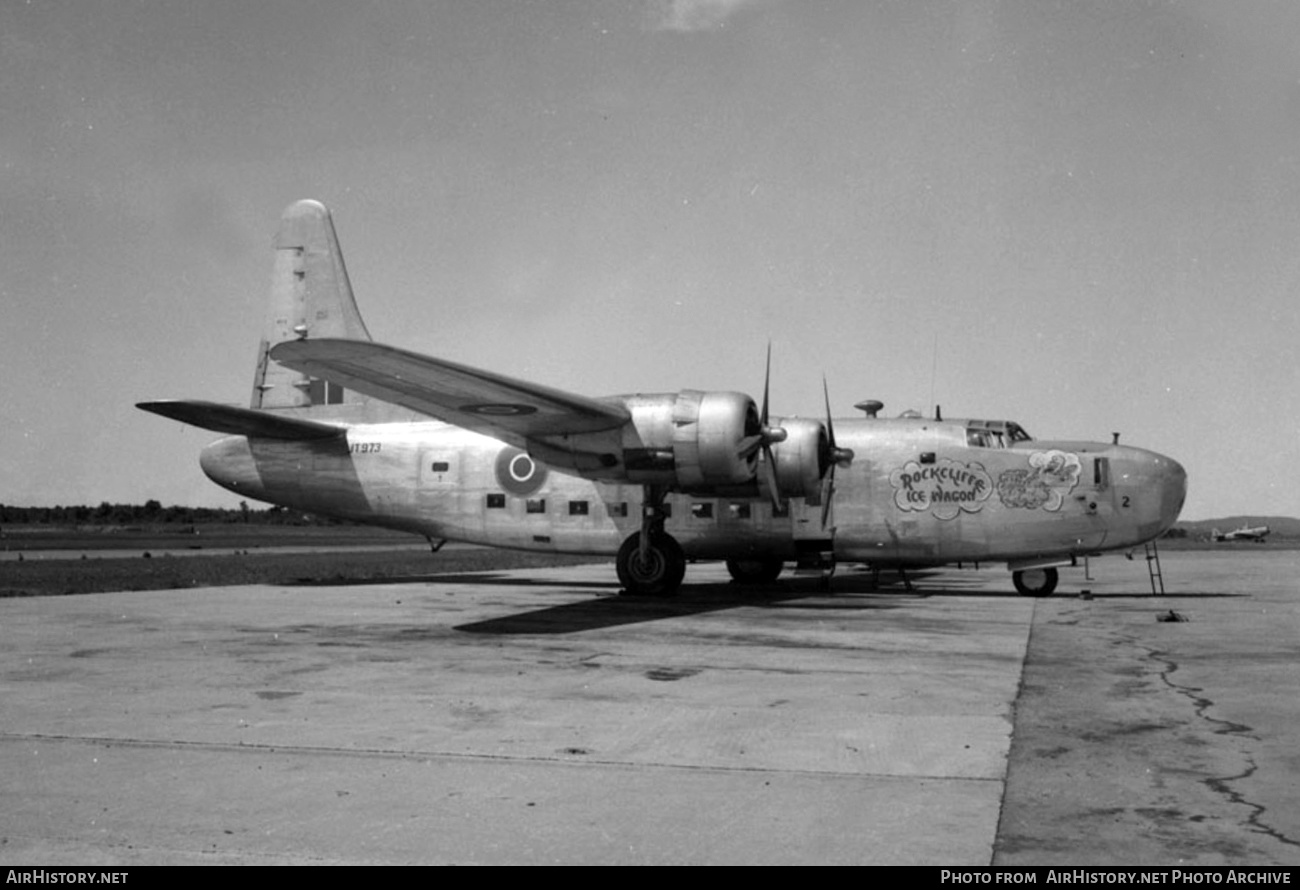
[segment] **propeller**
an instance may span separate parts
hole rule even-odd
[[[771,365],[771,344],[769,340],[767,352],[764,387],[761,414],[757,420],[756,426],[738,445],[738,454],[747,459],[761,452],[761,487],[765,486],[772,500],[774,508],[779,510],[781,505],[775,468],[775,460],[770,445],[785,441],[788,435],[786,429],[770,426],[769,419],[770,371]]]
[[[853,450],[845,448],[839,448],[836,443],[827,382],[823,375],[823,384],[826,413],[826,423],[827,441],[824,459],[827,466],[825,477],[825,491],[822,497],[821,525],[824,530],[828,523],[832,499],[834,494],[834,474],[837,466],[847,468],[855,457]]]
[[[749,457],[773,444],[785,441],[788,433],[782,428],[769,426],[769,404],[771,345],[769,342],[768,347],[763,399],[761,415],[756,422],[749,425],[746,436],[742,439],[737,448],[738,454],[743,457]]]

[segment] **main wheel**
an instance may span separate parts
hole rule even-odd
[[[772,557],[761,557],[745,559],[726,559],[726,567],[733,580],[743,584],[770,584],[777,580],[783,570],[784,562],[780,558]]]
[[[660,596],[674,594],[684,578],[686,563],[682,549],[672,536],[664,534],[652,535],[645,559],[640,556],[640,533],[634,533],[625,540],[616,558],[616,568],[619,580],[629,594]]]
[[[1013,572],[1013,583],[1017,591],[1022,595],[1036,597],[1045,597],[1050,595],[1056,588],[1059,578],[1057,569],[1053,567],[1031,569]]]

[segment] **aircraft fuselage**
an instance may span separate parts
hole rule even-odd
[[[1176,462],[1146,450],[1112,444],[1066,441],[1023,441],[1000,447],[976,446],[966,421],[854,418],[834,421],[840,443],[858,454],[835,478],[833,509],[824,527],[821,506],[793,497],[778,507],[755,492],[713,496],[669,494],[666,528],[689,558],[796,557],[805,544],[834,553],[836,559],[884,565],[919,565],[981,560],[1030,562],[1137,546],[1160,535],[1176,518],[1185,493],[1186,475]],[[431,537],[518,549],[610,556],[641,524],[642,485],[592,481],[550,469],[518,449],[474,432],[434,421],[350,425],[346,438],[296,442],[234,435],[214,442],[203,451],[202,468],[215,482],[236,493],[288,507],[402,529]]]

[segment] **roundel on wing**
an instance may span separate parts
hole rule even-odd
[[[460,410],[464,412],[489,416],[522,416],[537,413],[537,408],[531,405],[514,403],[472,403],[460,406]]]
[[[547,471],[545,465],[531,457],[527,452],[513,447],[506,447],[498,454],[495,464],[495,473],[498,482],[506,492],[519,496],[531,495],[541,488],[546,479]]]

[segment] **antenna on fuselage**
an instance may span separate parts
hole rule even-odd
[[[931,404],[936,404],[935,399],[935,392],[937,376],[939,333],[936,331],[933,338],[932,365],[930,399]],[[936,405],[936,420],[939,420],[938,414],[938,410]]]

